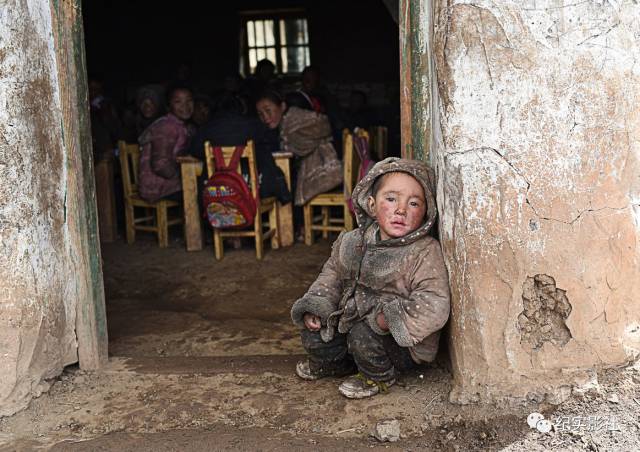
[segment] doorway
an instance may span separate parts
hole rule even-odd
[[[400,155],[399,66],[388,61],[399,61],[398,27],[382,1],[322,2],[283,0],[264,2],[246,0],[205,5],[194,2],[167,5],[148,2],[87,2],[83,8],[89,80],[101,82],[103,96],[112,102],[122,119],[135,108],[136,94],[143,85],[165,86],[177,79],[189,84],[214,110],[216,97],[234,82],[251,79],[258,60],[271,57],[276,68],[276,87],[286,93],[299,89],[302,69],[309,64],[321,72],[337,140],[343,127],[358,125],[352,119],[387,125],[389,155]],[[256,261],[250,248],[228,251],[223,261],[215,262],[211,244],[206,243],[203,252],[187,253],[177,231],[167,249],[158,249],[153,235],[139,235],[134,245],[124,245],[121,240],[102,246],[110,355],[134,359],[196,357],[277,355],[284,356],[301,353],[298,335],[289,318],[290,307],[317,275],[330,250],[330,241],[324,241],[309,249],[301,245],[266,253],[265,261]],[[121,215],[119,235],[123,236],[123,219]],[[136,138],[131,132],[124,139]]]

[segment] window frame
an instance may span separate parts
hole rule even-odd
[[[310,26],[308,17],[304,9],[282,9],[250,11],[240,11],[240,18],[241,47],[239,68],[242,75],[247,76],[252,74],[249,56],[250,49],[262,49],[275,48],[276,61],[272,62],[276,65],[276,74],[283,76],[299,76],[302,72],[283,72],[282,51],[282,49],[293,48],[307,48],[309,59],[309,64],[311,64]],[[255,46],[250,48],[248,40],[248,21],[265,21],[267,20],[273,20],[274,24],[274,35],[275,41],[273,45]],[[283,45],[281,41],[281,33],[280,20],[291,20],[302,19],[306,21],[307,37],[307,44],[287,44]]]

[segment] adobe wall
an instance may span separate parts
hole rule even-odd
[[[54,36],[59,32],[49,1],[29,0],[9,0],[2,5],[0,17],[0,416],[11,414],[26,406],[31,398],[38,395],[49,386],[46,380],[59,374],[64,366],[78,361],[78,346],[76,338],[76,309],[80,301],[91,299],[89,267],[91,259],[86,249],[86,230],[91,224],[82,213],[86,203],[79,155],[78,138],[65,123],[79,123],[79,114],[65,115],[63,105],[73,98],[61,88],[61,73],[58,68]],[[65,8],[74,8],[69,2],[62,2],[56,7]]]
[[[453,289],[451,344],[455,383],[451,399],[462,403],[485,399],[526,397],[559,402],[571,392],[571,386],[589,380],[593,368],[623,364],[637,357],[640,349],[640,186],[640,6],[636,2],[498,1],[437,0],[433,9],[434,31],[433,43],[438,98],[434,100],[434,142],[431,157],[439,175],[438,199],[441,216],[441,237]]]

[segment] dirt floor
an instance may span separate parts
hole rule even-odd
[[[368,400],[348,401],[337,392],[338,379],[302,382],[292,372],[303,351],[289,317],[289,308],[315,278],[331,247],[327,241],[310,247],[299,245],[267,253],[263,262],[256,261],[252,249],[229,250],[221,263],[215,261],[211,247],[201,252],[187,253],[181,241],[173,241],[169,249],[159,249],[151,239],[143,237],[132,246],[117,243],[104,246],[103,251],[111,356],[107,369],[89,373],[72,366],[53,382],[50,390],[13,417],[0,419],[0,451],[27,450],[82,451],[283,450],[508,450],[640,450],[640,370],[633,367],[602,372],[590,390],[577,392],[560,407],[530,401],[515,405],[452,405],[447,400],[452,381],[445,360],[406,375],[388,393]],[[399,422],[401,434],[399,442],[380,443],[369,435],[376,422],[392,418]],[[536,410],[556,423],[556,429],[546,434],[529,428],[525,419]]]

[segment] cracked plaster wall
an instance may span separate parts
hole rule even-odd
[[[545,397],[557,401],[570,385],[588,378],[593,367],[622,364],[637,357],[640,339],[639,267],[640,203],[640,113],[640,5],[635,1],[477,1],[437,0],[433,5],[433,49],[437,82],[434,99],[434,126],[432,160],[439,176],[438,199],[441,216],[441,239],[450,274],[453,295],[451,347],[455,381],[451,399],[462,403],[487,398]],[[527,279],[539,274],[550,275],[565,293],[572,309],[565,322],[572,336],[566,344],[547,342],[534,349],[521,336],[517,318],[523,310],[523,288]]]
[[[86,272],[78,250],[77,230],[69,226],[68,216],[74,215],[73,201],[77,196],[76,189],[69,182],[68,171],[78,170],[69,161],[62,126],[61,104],[52,26],[52,15],[49,2],[36,0],[7,0],[0,7],[0,330],[0,416],[11,414],[26,406],[30,399],[48,388],[46,380],[59,374],[63,367],[78,360],[75,326],[80,275]]]

